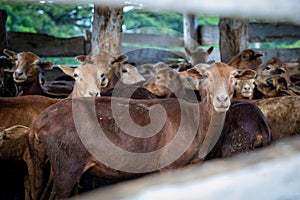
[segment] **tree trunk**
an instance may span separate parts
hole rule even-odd
[[[245,19],[236,19],[224,18],[220,18],[219,25],[220,35],[219,46],[220,44],[221,61],[227,63],[231,60],[230,59],[245,49],[248,48],[248,23],[249,21]]]
[[[192,51],[196,49],[199,44],[198,45],[197,38],[197,32],[195,27],[197,27],[196,18],[195,20],[195,15],[185,13],[183,14],[184,26],[184,47],[185,47]]]
[[[92,55],[96,55],[100,52],[106,52],[114,56],[121,55],[122,34],[123,14],[123,8],[114,8],[103,6],[95,5],[94,14],[94,19],[92,25]]]
[[[6,28],[7,12],[4,10],[0,10],[0,56],[3,55],[3,50],[6,48],[8,48],[7,39]]]

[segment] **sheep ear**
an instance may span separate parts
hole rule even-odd
[[[188,70],[187,71],[188,75],[193,78],[196,79],[202,79],[203,78],[199,71],[197,69],[193,68],[192,68]]]
[[[10,58],[17,58],[17,53],[13,51],[6,49],[5,50],[4,48],[3,53],[9,57]]]
[[[79,55],[75,57],[76,60],[82,63],[84,63],[88,61],[88,59],[86,55]]]
[[[37,64],[43,69],[52,69],[54,64],[53,62],[47,62],[49,61],[43,62],[41,61]]]
[[[204,64],[198,64],[192,68],[187,70],[187,72],[189,75],[190,76],[195,79],[199,79],[197,80],[203,79],[208,77],[207,71],[205,69],[204,65],[207,66]]]
[[[186,47],[184,48],[186,53],[187,53],[187,55],[191,56],[192,52]]]
[[[175,79],[176,77],[176,72],[175,72],[172,70],[168,70],[167,74],[169,74],[167,76],[170,81],[171,79],[171,81]]]
[[[17,53],[13,51],[6,49],[4,49],[3,52],[4,54],[11,58],[16,58],[17,57]]]
[[[258,53],[256,54],[255,54],[254,58],[256,59],[263,56],[263,54]]]
[[[214,47],[212,45],[207,51],[208,55],[210,55],[213,51]]]
[[[279,67],[276,71],[276,73],[280,74],[283,73],[287,73],[284,67]]]
[[[74,76],[74,72],[75,68],[73,68],[65,66],[58,65],[59,68],[66,74],[74,78],[76,78]]]
[[[116,62],[122,63],[128,60],[128,57],[124,55],[122,55],[120,56],[113,61],[112,64]]]
[[[235,77],[240,80],[254,79],[255,78],[257,74],[256,75],[256,71],[249,69],[240,69],[239,71],[238,69],[238,73]]]

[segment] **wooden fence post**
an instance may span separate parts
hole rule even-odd
[[[244,19],[243,19],[242,19],[220,18],[219,24],[220,36],[219,43],[220,47],[221,61],[224,62],[228,63],[232,57],[236,55],[246,48],[248,48],[248,20]]]
[[[105,6],[95,5],[94,16],[92,27],[92,55],[97,54],[100,52],[107,52],[112,55],[116,56],[121,54],[122,35],[123,13],[123,8],[113,8]]]
[[[85,32],[85,36],[84,49],[84,54],[87,55],[90,53],[91,53],[92,46],[91,42],[92,44],[92,34],[90,30],[86,30]]]
[[[184,13],[183,15],[184,29],[184,47],[185,47],[192,51],[196,49],[199,44],[198,45],[196,26],[197,28],[196,18],[195,20],[195,15],[191,14]]]
[[[0,56],[3,55],[3,50],[8,47],[7,38],[6,28],[7,12],[5,10],[1,10],[0,8]]]

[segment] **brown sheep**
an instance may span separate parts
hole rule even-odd
[[[260,57],[263,55],[252,50],[250,49],[246,49],[244,50],[230,60],[228,64],[233,67],[237,68],[238,69],[249,69],[256,70],[257,67],[262,64],[262,61]]]
[[[281,61],[280,59],[276,58],[272,58],[267,61],[267,62],[263,64],[258,67],[257,72],[258,75],[255,81],[258,91],[260,91],[264,96],[265,97],[272,97],[288,95],[296,95],[300,94],[300,88],[296,86],[291,82],[290,77],[286,64]]]
[[[191,50],[185,47],[185,49],[186,57],[189,63],[193,66],[194,66],[200,63],[207,63],[209,55],[213,52],[214,47],[212,46],[206,50],[199,48],[198,48],[195,50]]]
[[[28,175],[32,174],[31,170],[33,169],[31,165],[29,164],[33,162],[29,162],[30,157],[29,155],[28,136],[29,128],[25,126],[19,125],[17,125],[0,131],[0,161],[3,162],[12,161],[16,162],[20,161],[26,163],[27,167],[27,172],[26,174],[25,172],[23,184],[24,182],[24,189],[25,193],[24,196],[26,200],[30,200],[30,184],[29,180]],[[21,166],[20,162],[19,165]]]
[[[271,126],[272,132],[272,136],[273,140],[277,140],[283,138],[298,134],[300,134],[300,96],[285,96],[281,97],[276,97],[259,100],[255,101],[255,103],[261,110],[268,120]]]
[[[41,191],[41,169],[43,161],[38,159],[38,155],[34,147],[36,143],[40,140],[47,151],[52,168],[54,185],[53,191],[57,198],[67,198],[75,184],[80,178],[83,173],[88,170],[91,173],[103,178],[108,178],[112,180],[123,180],[143,175],[152,172],[179,168],[187,165],[191,163],[200,162],[210,149],[210,144],[216,142],[218,134],[222,129],[225,115],[230,105],[230,97],[228,92],[233,91],[235,76],[240,72],[224,63],[217,63],[208,69],[200,69],[189,71],[197,76],[204,78],[204,82],[210,82],[206,84],[208,96],[199,103],[190,103],[173,98],[164,99],[142,100],[133,100],[109,98],[105,97],[93,99],[91,98],[77,99],[61,101],[45,111],[31,126],[30,137],[30,141],[35,169],[35,176],[33,184],[31,188],[35,197],[38,197]],[[92,134],[94,131],[85,129],[93,127],[93,116],[90,112],[88,106],[94,99],[97,118],[96,124],[100,123],[107,137],[122,148],[132,152],[146,153],[163,147],[170,142],[175,135],[180,125],[184,126],[184,139],[188,137],[194,126],[196,129],[195,136],[191,144],[176,161],[168,166],[163,166],[163,162],[159,160],[163,158],[160,156],[154,159],[129,162],[127,156],[122,156],[119,158],[107,157],[119,163],[124,167],[138,167],[143,172],[137,173],[128,172],[109,167],[98,160],[91,154],[82,143],[79,137],[80,130],[74,123],[74,116],[71,108],[84,109],[77,113],[86,125],[82,126],[84,133]],[[118,119],[112,115],[112,101],[116,101],[119,109],[129,108],[131,118],[119,116],[125,114],[121,109],[117,116],[126,121],[121,121],[125,127],[132,128],[127,119],[132,118],[138,125],[143,127],[150,123],[149,113],[157,122],[152,122],[155,127],[158,128],[161,117],[165,116],[167,121],[155,136],[149,138],[136,138],[126,134],[123,129],[114,125]],[[160,114],[152,115],[149,109],[154,106],[165,107],[166,115]],[[180,105],[182,113],[188,120],[183,120],[178,111]],[[199,109],[201,113],[190,115]],[[133,129],[136,134],[142,133]],[[175,149],[180,149],[177,144]],[[212,120],[213,126],[209,125]],[[99,147],[105,147],[101,145],[96,145]],[[108,144],[101,139],[104,143]]]

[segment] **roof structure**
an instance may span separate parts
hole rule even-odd
[[[162,0],[158,1],[140,0],[25,0],[23,1],[38,3],[65,3],[65,4],[77,2],[78,3],[95,3],[100,5],[115,6],[133,6],[152,10],[165,11],[173,11],[182,13],[187,12],[187,13],[196,14],[200,13],[204,14],[213,15],[235,17],[253,17],[268,20],[281,21],[285,21],[295,23],[300,23],[299,1],[297,0],[281,1],[283,0],[253,0],[249,1],[231,0]],[[17,0],[2,0],[2,2],[19,1]]]

